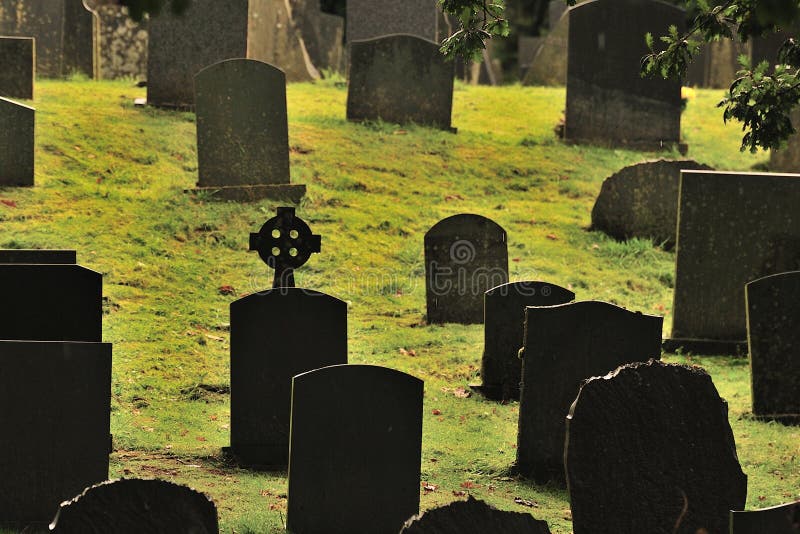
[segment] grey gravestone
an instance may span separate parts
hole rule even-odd
[[[480,215],[460,214],[446,218],[435,225],[425,234],[424,246],[426,281],[427,321],[432,324],[445,323],[480,324],[483,320],[483,298],[485,291],[508,282],[507,234],[503,228],[493,221]]]
[[[247,59],[231,59],[209,66],[195,75],[195,101],[197,121],[197,143],[199,178],[197,191],[212,191],[226,198],[233,189],[244,191],[253,198],[276,197],[289,197],[298,202],[305,192],[305,186],[290,184],[288,126],[286,99],[286,82],[284,73],[279,69],[263,62]]]
[[[583,385],[567,417],[567,437],[564,454],[575,534],[594,534],[628,532],[664,534],[728,533],[729,510],[744,507],[747,493],[747,478],[739,465],[733,433],[729,424],[727,404],[719,395],[709,375],[700,368],[666,364],[656,361],[623,366],[606,376],[592,378]]]
[[[536,51],[532,59],[523,81],[524,86],[565,86],[567,78],[567,56],[569,32],[569,14],[563,10],[555,25],[551,25],[549,31]],[[561,6],[565,6],[565,2],[556,0]]]
[[[50,531],[60,534],[156,533],[193,534],[219,534],[216,506],[209,497],[188,487],[161,480],[119,479],[94,485],[73,499],[62,503],[50,527]]]
[[[800,533],[800,501],[753,511],[731,511],[730,523],[731,525],[730,534],[795,534]]]
[[[800,176],[760,173],[732,173],[697,171],[682,172],[678,227],[672,337],[665,345],[669,351],[679,347],[698,353],[713,354],[730,354],[745,348],[746,332],[744,297],[745,284],[763,276],[800,269],[800,218],[794,215],[800,203]]]
[[[99,52],[100,70],[103,79],[133,78],[139,80],[144,80],[146,76],[148,43],[148,20],[135,21],[129,16],[128,7],[117,5],[99,5],[96,9],[99,21],[99,31],[100,41]]]
[[[3,289],[3,305],[0,309],[0,339],[42,341],[74,341],[99,342],[102,338],[102,276],[98,273],[77,265],[61,264],[0,264],[0,285]]]
[[[267,467],[282,467],[287,465],[289,452],[289,428],[292,376],[321,367],[347,363],[347,303],[328,295],[303,288],[280,288],[253,294],[232,303],[230,308],[231,328],[231,451],[243,464]]]
[[[0,37],[0,85],[0,97],[27,99],[33,99],[35,71],[35,42],[34,38],[18,37]]]
[[[487,533],[498,534],[551,534],[546,521],[535,519],[528,513],[501,511],[469,495],[467,501],[455,501],[447,505],[436,508],[409,519],[399,534],[483,534]]]
[[[0,264],[74,264],[77,262],[76,251],[72,250],[5,249],[0,250]]]
[[[454,74],[454,63],[445,59],[435,42],[410,35],[390,35],[370,40],[350,42],[349,81],[347,103],[347,119],[353,121],[376,120],[399,124],[412,123],[451,130]]]
[[[680,173],[682,169],[693,170],[714,170],[710,167],[691,160],[671,161],[663,160],[644,162],[626,167],[605,180],[592,211],[592,229],[599,230],[617,239],[643,238],[650,239],[669,248],[674,247],[677,222]]]
[[[0,526],[15,528],[50,522],[61,501],[71,498],[87,487],[107,479],[110,441],[111,344],[97,343],[0,341],[0,426],[5,437],[0,442]]]
[[[753,414],[760,418],[774,419],[786,422],[800,423],[800,332],[797,327],[800,317],[800,271],[769,276],[746,284],[746,311],[748,342],[750,359]]]
[[[0,186],[34,186],[34,134],[35,112],[33,108],[16,103],[0,97],[0,122],[3,126],[0,130]]]
[[[525,316],[525,341],[522,354],[523,360],[517,455],[517,467],[522,475],[540,482],[554,481],[563,482],[564,476],[563,457],[565,431],[564,420],[583,380],[593,376],[602,375],[624,364],[660,357],[663,318],[629,311],[609,303],[593,301],[585,301],[549,307],[528,307]]]
[[[666,35],[670,26],[674,24],[679,34],[684,31],[686,16],[684,10],[667,3],[656,0],[592,0],[569,9],[569,29],[565,139],[569,142],[599,144],[651,150],[664,148],[668,149],[680,143],[681,84],[679,79],[664,80],[660,77],[644,78],[640,75],[640,60],[648,51],[644,37],[646,31],[656,36]]]
[[[348,43],[359,40],[367,40],[393,34],[404,34],[413,35],[431,41],[436,41],[438,37],[438,31],[437,27],[439,16],[436,0],[405,0],[401,3],[394,0],[347,0],[347,39]]]
[[[359,534],[397,534],[407,519],[419,512],[421,459],[423,382],[415,377],[387,368],[364,365],[325,367],[296,376],[293,381],[287,523],[287,531],[300,533],[321,532]]]
[[[498,400],[519,400],[522,364],[519,356],[519,350],[523,346],[525,310],[529,306],[549,306],[563,304],[573,301],[576,296],[573,292],[559,286],[545,282],[529,281],[505,284],[488,290],[484,297],[484,325],[485,341],[481,369],[482,384],[478,389],[488,398]]]

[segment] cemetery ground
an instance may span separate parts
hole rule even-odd
[[[442,217],[458,213],[477,213],[494,219],[508,231],[511,281],[542,279],[573,290],[579,300],[598,299],[664,317],[665,334],[670,332],[675,255],[646,240],[617,243],[599,232],[588,232],[591,209],[603,179],[628,164],[669,155],[562,145],[552,133],[563,109],[564,89],[456,87],[453,121],[458,135],[431,129],[345,122],[345,86],[330,79],[316,84],[291,84],[288,88],[292,180],[310,189],[298,212],[323,239],[321,253],[296,272],[298,286],[323,291],[349,302],[349,362],[381,365],[404,371],[425,380],[421,505],[423,510],[471,494],[504,510],[530,511],[557,533],[570,533],[568,494],[555,486],[541,486],[516,478],[510,470],[514,458],[519,403],[497,404],[470,393],[469,383],[477,383],[483,344],[482,326],[425,326],[423,234]],[[157,477],[190,485],[209,494],[218,505],[223,532],[281,532],[286,509],[286,472],[260,473],[238,468],[225,461],[219,449],[229,444],[229,304],[239,296],[271,287],[272,273],[248,247],[248,235],[273,215],[278,202],[224,203],[183,193],[197,182],[194,114],[133,107],[146,91],[126,82],[37,81],[36,186],[32,189],[0,189],[1,248],[77,248],[79,263],[104,274],[104,341],[113,342],[111,477]],[[748,508],[760,508],[800,498],[800,428],[752,420],[747,358],[666,356],[665,361],[698,364],[708,370],[729,407],[740,460],[749,479]],[[692,158],[721,170],[763,169],[767,155],[740,153],[738,125],[723,126],[716,107],[722,91],[698,91],[683,116],[683,134]],[[290,337],[314,335],[303,331],[285,333]]]

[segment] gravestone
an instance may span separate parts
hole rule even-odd
[[[133,78],[139,80],[146,79],[148,44],[148,20],[135,21],[131,18],[127,7],[113,4],[97,5],[95,10],[99,20],[99,52],[100,70],[103,79]]]
[[[18,37],[0,37],[0,87],[0,97],[24,99],[33,100],[35,71],[35,42],[34,38]]]
[[[2,249],[0,252],[0,264],[73,264],[77,263],[76,250],[71,250],[17,249]]]
[[[437,41],[439,12],[436,0],[405,0],[401,3],[394,0],[347,0],[347,19],[346,23],[348,44],[354,41],[367,40],[394,34],[404,34],[413,35],[429,41]]]
[[[779,149],[774,149],[770,151],[769,170],[773,172],[796,173],[800,173],[800,136],[796,133],[789,136],[785,145]],[[791,122],[795,128],[800,127],[800,112],[794,110],[790,115]]]
[[[746,331],[744,291],[746,283],[768,275],[800,269],[800,219],[794,215],[800,200],[800,175],[757,173],[733,173],[698,171],[684,171],[682,175],[679,210],[672,336],[665,344],[665,350],[680,348],[700,354],[730,354],[746,350]]]
[[[347,119],[352,121],[379,120],[398,124],[412,123],[452,130],[451,124],[454,72],[454,63],[446,60],[440,52],[438,43],[409,35],[390,35],[370,40],[350,42],[349,80],[347,103]]]
[[[747,478],[739,465],[733,433],[728,421],[728,405],[720,397],[709,375],[700,368],[665,364],[658,361],[626,365],[605,376],[591,378],[582,387],[567,417],[567,436],[564,453],[572,515],[574,534],[633,532],[664,534],[728,533],[729,510],[744,507],[747,493]]]
[[[100,483],[88,488],[72,500],[63,502],[50,526],[50,530],[57,534],[86,534],[131,533],[219,534],[216,505],[209,497],[188,487],[162,480],[118,479]]]
[[[556,24],[552,25],[533,56],[523,81],[524,86],[565,86],[567,78],[567,56],[569,32],[569,13],[562,10]],[[560,5],[565,6],[565,2],[557,0]]]
[[[479,324],[483,321],[483,297],[485,292],[494,287],[508,283],[508,268],[507,235],[504,229],[493,221],[483,216],[470,214],[459,214],[444,219],[432,227],[425,235],[424,245],[426,281],[427,321],[432,324],[448,323]]]
[[[470,495],[466,501],[455,501],[447,505],[429,510],[408,520],[399,534],[481,534],[485,533],[500,534],[551,534],[546,521],[535,519],[528,513],[501,511],[482,501],[476,499]]]
[[[232,303],[230,307],[231,339],[231,451],[242,464],[270,467],[282,467],[287,465],[289,452],[289,427],[291,400],[291,380],[295,375],[322,367],[347,363],[347,304],[331,296],[307,289],[283,287],[249,295]]]
[[[668,248],[674,247],[677,222],[680,173],[682,169],[693,170],[714,170],[710,167],[691,160],[672,161],[664,159],[640,163],[626,167],[605,180],[592,211],[592,229],[601,231],[616,239],[623,240],[634,238],[650,239]]]
[[[649,52],[644,37],[647,32],[657,37],[668,34],[669,26],[675,26],[679,34],[684,31],[686,18],[685,11],[673,5],[656,0],[592,0],[569,9],[569,24],[566,113],[564,137],[566,141],[576,143],[592,143],[648,150],[668,149],[680,144],[681,80],[656,77],[643,78],[640,74],[640,59]]]
[[[703,88],[728,89],[732,81],[737,78],[737,72],[742,69],[738,60],[740,56],[750,57],[750,42],[744,43],[738,40],[724,39],[711,43],[705,43],[699,53],[687,67],[685,85]]]
[[[796,534],[800,532],[800,500],[796,502],[753,511],[731,511],[730,523],[731,525],[730,534]]]
[[[19,186],[34,186],[34,135],[35,109],[0,97],[0,122],[3,126],[0,130],[0,187]]]
[[[381,367],[365,365],[339,365],[320,369],[299,375],[293,378],[287,523],[289,532],[346,532],[352,534],[394,534],[400,531],[405,521],[419,511],[421,458],[423,382],[407,374]]]
[[[759,418],[773,419],[790,423],[800,423],[800,331],[796,328],[800,318],[800,270],[761,278],[745,285],[748,344],[750,360],[753,414]]]
[[[484,297],[484,324],[485,342],[481,368],[482,385],[477,388],[488,398],[496,400],[519,400],[522,364],[518,352],[524,343],[524,331],[525,309],[529,306],[549,306],[563,304],[573,301],[576,296],[573,292],[556,285],[537,281],[526,281],[500,285],[487,291]]]
[[[519,35],[517,43],[519,70],[519,76],[520,80],[524,80],[528,71],[532,65],[534,57],[543,43],[545,37],[525,35]]]
[[[60,503],[79,493],[86,487],[107,479],[110,444],[111,345],[101,343],[0,341],[0,426],[5,437],[0,442],[0,528],[21,528],[31,524],[46,524],[51,520]]]
[[[310,58],[315,67],[320,70],[329,70],[337,72],[344,72],[346,60],[344,43],[345,25],[345,17],[323,12],[320,8],[320,0],[290,0],[293,18],[301,34]]]
[[[523,358],[517,453],[517,466],[521,475],[539,482],[564,482],[563,456],[565,432],[564,419],[578,392],[581,382],[593,376],[602,375],[623,364],[660,358],[663,318],[630,311],[609,303],[594,301],[586,301],[547,307],[527,307],[525,314],[525,343],[521,354]]]
[[[286,81],[284,73],[280,69],[259,61],[247,59],[231,59],[214,64],[200,71],[195,77],[195,100],[197,123],[197,143],[199,178],[197,191],[209,191],[221,198],[232,199],[288,198],[298,202],[305,192],[305,185],[290,185],[288,126],[286,99]]]

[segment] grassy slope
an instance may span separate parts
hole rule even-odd
[[[440,218],[460,212],[475,212],[493,218],[508,230],[512,280],[542,279],[573,288],[581,299],[603,299],[645,312],[666,314],[665,329],[669,333],[674,257],[643,240],[619,244],[598,233],[587,232],[592,204],[603,179],[623,166],[655,155],[566,145],[556,142],[552,131],[563,110],[564,90],[535,88],[462,88],[456,92],[454,120],[459,135],[418,128],[349,124],[343,119],[346,91],[330,83],[288,87],[293,181],[309,185],[309,194],[299,211],[323,237],[323,251],[297,273],[298,283],[348,300],[351,362],[388,365],[426,380],[422,479],[439,488],[421,497],[423,509],[448,502],[463,488],[503,509],[528,510],[513,502],[516,496],[539,503],[533,514],[548,520],[554,533],[571,532],[566,492],[510,478],[507,471],[514,458],[518,403],[502,406],[477,398],[459,399],[453,391],[476,379],[482,348],[481,326],[424,326],[423,233]],[[112,422],[116,451],[112,457],[111,476],[167,477],[208,492],[218,503],[224,532],[278,532],[285,514],[285,473],[257,474],[224,465],[218,449],[228,444],[229,404],[224,388],[228,382],[228,304],[238,296],[221,295],[218,288],[231,284],[239,295],[270,286],[271,274],[255,255],[246,253],[248,235],[274,213],[274,203],[234,204],[207,202],[181,193],[197,181],[193,115],[133,108],[132,100],[145,92],[122,83],[40,81],[37,87],[37,186],[30,190],[0,190],[0,199],[15,202],[15,207],[0,203],[1,247],[58,247],[79,249],[79,262],[102,273],[108,304],[104,327],[105,340],[114,343]],[[693,358],[711,372],[722,395],[728,398],[741,461],[750,478],[749,507],[776,504],[792,498],[800,485],[799,430],[749,420],[749,378],[746,359]],[[738,129],[724,126],[714,105],[721,93],[700,91],[683,117],[691,157],[722,169],[747,170],[767,158],[738,153]],[[400,349],[414,349],[416,356],[404,355]]]

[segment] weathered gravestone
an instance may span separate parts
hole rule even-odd
[[[447,505],[436,508],[414,517],[407,521],[400,534],[483,534],[487,533],[498,534],[551,534],[546,521],[535,519],[528,513],[501,511],[469,495],[467,501],[455,501]]]
[[[134,78],[142,81],[146,77],[148,44],[148,20],[135,21],[131,18],[127,7],[113,4],[97,5],[95,9],[99,20],[99,53],[100,71],[103,79]]]
[[[344,72],[346,60],[344,41],[345,25],[345,17],[323,12],[320,8],[320,0],[290,0],[292,11],[292,16],[301,34],[310,58],[315,67],[320,70],[330,70],[338,72]]]
[[[592,0],[569,9],[569,28],[566,113],[564,137],[569,142],[599,144],[651,150],[674,147],[680,143],[681,84],[679,79],[643,78],[640,74],[640,59],[649,52],[643,35],[648,32],[656,36],[668,34],[669,26],[675,26],[680,34],[685,26],[685,11],[673,5],[655,0]]]
[[[26,37],[0,37],[0,97],[27,99],[33,99],[35,71],[35,39]]]
[[[569,13],[561,9],[561,14],[554,25],[552,25],[533,56],[523,81],[523,85],[530,86],[565,86],[567,78],[567,56],[569,32]],[[566,6],[565,2],[558,1],[554,3]]]
[[[454,75],[454,63],[446,60],[439,50],[440,45],[435,42],[410,35],[389,35],[375,39],[350,42],[349,80],[347,103],[347,119],[353,121],[378,120],[398,124],[412,123],[451,130]]]
[[[664,344],[667,351],[679,347],[700,354],[729,354],[746,350],[746,328],[744,298],[744,284],[764,276],[800,269],[800,219],[795,214],[800,202],[800,176],[762,173],[733,173],[698,171],[684,171],[682,175],[679,211],[672,337]]]
[[[19,249],[2,249],[0,252],[0,264],[74,264],[77,262],[76,251],[72,250]]]
[[[401,3],[394,0],[347,0],[347,43],[360,40],[367,40],[394,34],[404,34],[413,35],[429,41],[436,41],[438,37],[438,27],[439,13],[436,0],[405,0]]]
[[[364,365],[327,367],[299,375],[293,378],[287,523],[287,531],[306,533],[397,534],[408,518],[418,513],[420,494],[423,382],[407,374],[381,367]]]
[[[482,385],[477,388],[488,398],[498,400],[519,400],[522,362],[519,357],[519,351],[524,342],[524,332],[525,310],[527,306],[549,306],[563,304],[574,301],[575,293],[557,285],[536,281],[525,281],[500,285],[489,290],[484,295],[484,322],[485,342],[481,368]]]
[[[746,310],[748,342],[750,358],[753,414],[760,418],[773,419],[791,423],[800,423],[800,330],[796,327],[800,321],[800,270],[766,277],[746,284]]]
[[[195,75],[195,101],[197,121],[197,143],[199,178],[197,191],[207,191],[222,199],[247,200],[266,198],[284,198],[298,202],[305,193],[305,185],[290,185],[289,146],[285,75],[280,69],[259,61],[247,59],[231,59],[209,66]]]
[[[517,467],[522,475],[540,482],[564,480],[563,456],[565,431],[564,419],[578,392],[581,382],[590,377],[604,374],[624,364],[660,357],[663,318],[630,311],[605,302],[586,301],[547,307],[528,307],[525,313],[525,341],[522,354],[523,358],[517,453]]]
[[[50,530],[57,534],[159,533],[190,534],[219,534],[216,506],[209,497],[188,487],[161,480],[119,479],[100,483],[88,488],[72,500],[63,502],[50,526]]]
[[[328,295],[303,288],[278,288],[250,295],[234,302],[230,305],[231,341],[231,451],[243,464],[267,467],[287,466],[289,453],[289,431],[292,377],[317,368],[347,363],[347,303]]]
[[[730,534],[800,534],[800,501],[753,511],[731,511],[730,524]]]
[[[34,135],[35,109],[0,97],[0,122],[3,126],[0,130],[0,186],[34,186]]]
[[[596,534],[628,532],[664,534],[728,533],[729,510],[744,507],[747,491],[747,479],[739,464],[733,434],[729,424],[727,404],[719,395],[709,375],[700,368],[665,364],[658,361],[626,365],[605,376],[592,378],[583,385],[567,417],[567,437],[564,454],[574,534]]]
[[[0,341],[0,423],[4,437],[0,441],[0,527],[21,528],[31,524],[45,524],[52,520],[59,503],[79,493],[85,488],[107,479],[110,441],[111,345],[101,343]]]
[[[508,259],[506,231],[492,220],[479,215],[459,214],[444,219],[432,227],[424,236],[424,248],[426,275],[427,320],[433,324],[443,323],[480,324],[483,320],[483,297],[485,292],[494,287],[508,283]]]
[[[672,161],[662,160],[644,162],[626,167],[605,180],[592,211],[592,229],[602,231],[616,239],[625,240],[632,238],[640,238],[651,239],[670,248],[674,247],[678,213],[678,201],[681,170],[714,170],[710,167],[691,160]]]

